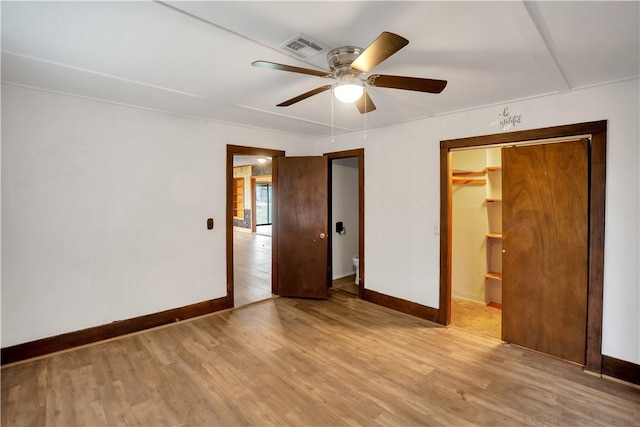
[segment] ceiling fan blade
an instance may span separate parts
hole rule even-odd
[[[401,36],[388,32],[383,32],[380,36],[369,45],[356,59],[350,66],[354,69],[363,72],[368,72],[376,66],[407,45],[409,41]]]
[[[447,85],[447,80],[441,80],[420,78],[388,75],[377,75],[371,75],[367,80],[368,84],[374,87],[380,87],[400,89],[432,93],[440,93]]]
[[[364,90],[363,95],[355,103],[357,107],[361,114],[365,114],[369,112],[374,111],[376,107],[366,90]]]
[[[260,60],[252,62],[252,66],[264,68],[268,68],[278,70],[298,73],[312,75],[325,78],[334,78],[333,74],[326,71],[316,70],[298,67],[292,66],[276,63],[265,61]]]
[[[315,95],[323,92],[328,90],[332,88],[332,85],[325,85],[312,90],[290,99],[283,102],[276,106],[281,107],[289,106],[293,104]]]

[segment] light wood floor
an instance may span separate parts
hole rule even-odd
[[[246,231],[234,229],[234,306],[237,307],[272,297],[271,288],[272,239],[270,235],[253,233]],[[261,233],[266,232],[271,230],[261,230]]]
[[[333,291],[329,300],[274,299],[8,367],[1,369],[2,426],[235,425],[314,425],[319,426],[374,425],[406,426],[415,425],[488,425],[637,426],[640,419],[640,394],[637,388],[584,374],[578,366],[506,344],[496,339],[454,327],[446,328]]]

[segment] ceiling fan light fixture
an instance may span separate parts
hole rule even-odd
[[[351,83],[346,84],[342,84],[334,87],[334,94],[336,98],[340,101],[344,103],[352,103],[358,100],[363,95],[364,89],[362,85]]]

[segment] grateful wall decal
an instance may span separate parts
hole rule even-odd
[[[518,114],[513,114],[509,111],[509,107],[505,107],[498,115],[499,119],[495,120],[490,123],[490,126],[498,126],[504,131],[508,130],[513,127],[517,125],[522,123],[522,115]]]

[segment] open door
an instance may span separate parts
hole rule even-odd
[[[323,156],[316,157],[281,157],[276,159],[277,186],[278,194],[276,201],[277,212],[276,223],[277,237],[275,241],[277,256],[277,293],[282,296],[324,299],[328,297],[328,238],[327,234],[328,220],[328,175],[327,158]]]
[[[503,314],[502,340],[584,365],[585,361],[587,326],[589,184],[588,140],[569,142],[504,148],[502,153],[503,173]]]

